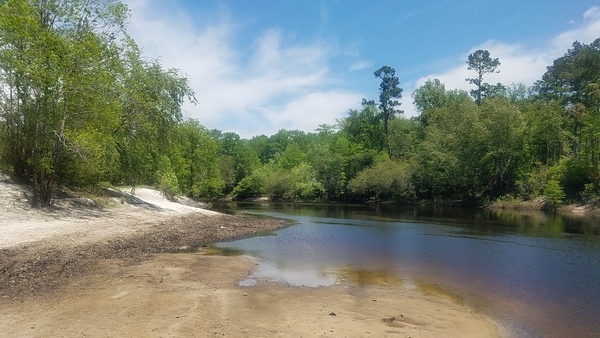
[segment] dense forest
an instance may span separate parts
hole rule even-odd
[[[243,139],[235,133],[207,129],[197,120],[183,119],[181,107],[185,100],[196,103],[196,97],[182,71],[164,68],[157,60],[147,61],[125,30],[129,9],[117,0],[1,0],[0,11],[0,170],[32,186],[34,206],[48,205],[56,188],[116,185],[152,185],[171,198],[180,194],[207,201],[228,196],[241,199],[267,196],[274,200],[355,202],[390,201],[401,203],[444,202],[478,203],[497,200],[525,200],[544,197],[553,208],[565,201],[595,203],[600,195],[599,159],[600,153],[600,38],[588,45],[577,42],[550,66],[542,78],[530,87],[519,84],[485,83],[488,74],[501,71],[501,62],[484,49],[470,54],[465,65],[474,76],[466,80],[474,87],[470,92],[447,89],[438,79],[430,79],[412,94],[419,116],[405,119],[399,103],[403,93],[393,67],[383,66],[373,73],[380,80],[379,99],[363,99],[361,110],[352,110],[335,125],[321,125],[313,132],[281,129],[277,134]]]

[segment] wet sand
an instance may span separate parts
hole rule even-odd
[[[250,287],[238,287],[239,281],[245,279],[257,264],[250,258],[243,256],[229,257],[187,253],[183,254],[160,254],[138,264],[131,265],[120,260],[105,260],[91,273],[71,283],[57,293],[32,296],[23,301],[4,302],[0,314],[0,329],[5,337],[56,337],[91,336],[116,337],[120,336],[141,337],[351,337],[500,337],[496,326],[486,318],[447,298],[388,286],[356,286],[345,284],[316,288],[293,287],[275,283],[265,283]]]

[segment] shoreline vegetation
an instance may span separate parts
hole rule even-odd
[[[531,200],[510,197],[504,198],[500,198],[491,202],[442,201],[437,202],[427,201],[422,201],[422,203],[399,204],[400,205],[423,205],[442,206],[465,207],[476,207],[494,210],[513,210],[517,211],[521,210],[538,211],[548,213],[552,213],[580,215],[587,215],[589,214],[600,215],[600,209],[597,202],[591,203],[574,203],[557,206],[555,210],[550,206],[547,199],[542,196]],[[292,200],[273,200],[268,195],[254,198],[236,199],[230,197],[221,199],[217,201],[223,202],[276,203],[295,203],[302,204],[306,203],[327,204],[339,204],[334,202],[320,202],[318,201],[312,202]],[[396,201],[379,201],[371,200],[363,203],[351,203],[349,204],[362,205],[376,204],[389,205],[398,204]]]
[[[472,86],[470,91],[449,88],[437,78],[428,79],[411,93],[416,116],[404,117],[402,82],[394,68],[386,64],[372,73],[379,83],[379,99],[363,98],[358,106],[331,124],[320,124],[311,131],[282,129],[270,136],[258,135],[246,140],[234,132],[208,129],[198,120],[185,118],[181,107],[185,102],[200,104],[183,69],[165,69],[159,60],[149,60],[127,32],[128,6],[117,0],[101,0],[94,4],[92,17],[88,8],[69,1],[59,2],[4,1],[0,7],[0,81],[5,95],[0,96],[0,169],[32,187],[30,202],[35,207],[49,207],[56,189],[67,187],[121,186],[154,186],[169,198],[180,195],[197,200],[213,200],[230,195],[241,199],[267,195],[273,199],[334,202],[392,201],[407,204],[423,201],[491,201],[514,195],[524,199],[547,198],[546,207],[554,211],[566,203],[596,203],[600,198],[600,113],[600,38],[584,43],[577,41],[547,67],[546,72],[533,85],[485,82],[490,74],[502,71],[502,62],[487,50],[476,50],[468,56],[465,65],[471,76],[465,80]]]
[[[73,196],[56,198],[52,210],[31,208],[26,198],[28,188],[0,179],[0,297],[3,305],[0,311],[0,330],[9,337],[28,335],[45,336],[101,335],[156,337],[170,335],[190,337],[219,335],[234,336],[382,336],[400,334],[423,337],[453,336],[474,337],[500,337],[499,329],[492,321],[443,292],[432,293],[382,282],[364,288],[344,282],[330,287],[313,288],[293,287],[266,280],[251,288],[239,287],[238,282],[247,278],[258,263],[247,256],[224,257],[204,254],[209,244],[282,228],[290,224],[284,220],[221,214],[166,200],[156,191],[140,187],[132,197],[122,189],[122,197],[111,197],[102,209],[87,198]]]

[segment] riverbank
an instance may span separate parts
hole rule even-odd
[[[0,329],[5,337],[137,336],[154,337],[175,336],[186,337],[227,336],[281,337],[294,336],[393,336],[432,337],[442,336],[467,337],[499,337],[498,329],[492,322],[449,297],[384,284],[362,287],[349,283],[320,288],[300,288],[269,282],[246,288],[238,286],[256,267],[256,262],[245,256],[228,257],[205,255],[202,245],[277,229],[288,225],[285,221],[219,214],[162,200],[154,191],[139,189],[135,196],[115,197],[118,202],[109,208],[96,208],[92,202],[76,199],[56,201],[54,211],[30,210],[22,197],[24,187],[3,181],[0,185],[0,286]],[[193,251],[184,253],[169,253],[173,251]],[[182,250],[197,247],[201,250]]]
[[[547,207],[547,201],[543,198],[537,198],[532,200],[510,199],[498,200],[485,205],[486,208],[491,209],[523,210],[528,211],[544,211]],[[564,204],[557,208],[556,212],[569,215],[600,215],[600,209],[597,204]]]
[[[408,336],[415,337],[499,337],[496,327],[488,320],[447,298],[427,295],[411,290],[399,290],[384,286],[358,287],[339,285],[321,288],[301,288],[269,283],[243,289],[237,285],[256,265],[249,257],[206,256],[199,254],[160,254],[138,264],[129,264],[117,259],[104,261],[83,278],[72,282],[58,294],[39,295],[22,302],[4,302],[0,314],[0,326],[5,337],[43,336],[62,337],[84,336],[177,337],[297,337],[306,336],[325,337],[329,336],[368,337]]]

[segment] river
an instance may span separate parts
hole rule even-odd
[[[251,285],[264,278],[301,286],[324,286],[346,281],[350,274],[354,283],[369,284],[372,276],[394,276],[406,287],[418,287],[425,292],[434,290],[494,319],[506,337],[600,337],[600,219],[592,216],[550,215],[535,211],[523,212],[476,209],[471,210],[445,207],[400,207],[384,205],[351,206],[272,203],[227,203],[216,206],[223,210],[290,219],[296,224],[271,234],[218,244],[221,249],[238,251],[256,257],[260,263],[257,272],[241,285]]]

